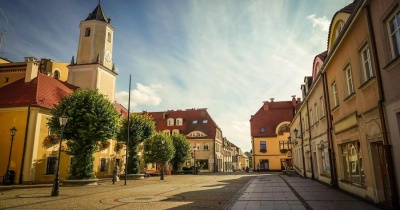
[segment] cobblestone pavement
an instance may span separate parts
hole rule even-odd
[[[288,176],[275,173],[271,173],[269,174],[260,174],[249,182],[245,190],[237,195],[238,200],[224,208],[226,209],[237,210],[262,210],[266,209],[271,210],[355,210],[376,210],[380,208],[375,205],[361,200],[343,192],[332,188],[329,186],[307,178],[303,178],[299,176]]]
[[[114,186],[110,180],[102,181],[98,186],[70,187],[66,187],[60,186],[60,195],[56,197],[50,196],[52,188],[51,184],[44,185],[14,186],[9,190],[0,190],[0,209],[118,209],[215,209],[221,209],[233,202],[240,191],[245,189],[244,186],[258,174],[237,172],[235,173],[207,174],[195,175],[176,175],[166,176],[162,182],[159,177],[152,177],[142,180],[127,180],[127,185],[124,185],[124,180],[119,181]]]

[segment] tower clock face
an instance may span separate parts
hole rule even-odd
[[[106,50],[105,55],[105,60],[109,62],[110,62],[112,58],[112,55],[110,51]]]

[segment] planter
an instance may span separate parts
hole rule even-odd
[[[98,179],[86,179],[82,180],[64,180],[60,181],[62,184],[62,186],[83,186],[98,185],[98,183],[96,183],[100,180]]]
[[[144,174],[127,174],[127,180],[139,180],[144,179]],[[120,179],[124,180],[125,178],[125,174],[121,174],[120,177]]]
[[[281,149],[280,152],[283,153],[287,153],[289,151],[286,149]]]

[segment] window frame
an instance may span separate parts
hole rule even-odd
[[[90,27],[86,27],[84,33],[84,37],[90,37],[91,35],[91,28]]]
[[[339,99],[337,86],[336,81],[333,81],[331,85],[332,93],[333,101],[332,99],[333,105],[334,108],[338,106],[339,106]]]
[[[175,122],[174,118],[168,118],[167,121],[167,126],[174,126],[174,122]]]
[[[397,22],[400,18],[400,10],[396,10],[388,19],[387,24],[387,29],[390,46],[391,52],[392,61],[393,60],[400,56],[400,22]],[[396,20],[397,27],[392,33],[391,25],[391,22]],[[396,46],[395,43],[393,41],[393,35],[395,35],[397,37],[396,42]]]
[[[345,82],[346,80],[345,85],[346,83],[347,96],[349,96],[353,94],[355,92],[354,85],[353,77],[351,67],[350,65],[346,65],[345,69],[344,67]]]
[[[48,156],[46,159],[46,172],[44,173],[49,174],[54,174],[56,173],[57,161],[58,158],[55,156]]]
[[[372,63],[371,52],[368,44],[364,45],[366,46],[363,46],[360,52],[360,54],[362,65],[362,76],[361,80],[363,84],[364,83],[375,76]],[[365,58],[364,56],[364,52],[367,51],[367,54],[368,58]],[[368,65],[368,69],[366,69],[366,65]]]
[[[260,141],[260,151],[262,152],[266,152],[267,150],[267,142],[265,141]]]
[[[106,168],[107,160],[105,157],[101,157],[100,160],[99,168],[99,172],[106,172],[107,168],[106,170],[107,166]]]

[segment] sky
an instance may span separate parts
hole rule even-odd
[[[223,132],[223,136],[242,149],[243,152],[251,150],[250,117],[258,111],[264,102],[273,98],[277,101],[289,101],[292,95],[301,96],[300,88],[305,76],[311,76],[314,57],[327,49],[327,42],[330,23],[336,11],[353,2],[351,0],[205,0],[102,0],[101,5],[107,17],[111,18],[111,24],[114,29],[113,61],[118,73],[117,80],[116,101],[128,107],[129,74],[132,78],[131,99],[131,111],[136,112],[146,111],[150,112],[157,111],[198,108],[205,108]],[[79,37],[79,25],[98,4],[98,0],[0,0],[0,24],[3,36],[0,48],[0,56],[15,62],[23,61],[25,57],[47,58],[62,62],[70,62],[72,56],[76,56]]]

